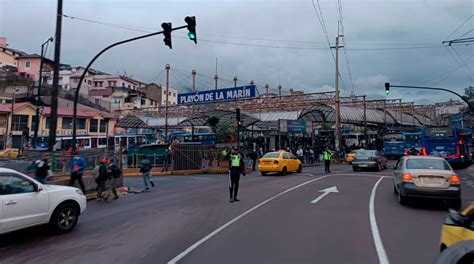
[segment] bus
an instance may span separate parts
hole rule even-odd
[[[394,133],[389,133],[384,135],[383,138],[383,150],[385,157],[390,158],[400,158],[400,157],[404,156],[405,152],[406,144],[405,145],[404,134],[401,132],[392,132]]]
[[[175,137],[181,144],[194,144],[211,145],[215,144],[215,133],[211,132],[202,132],[198,133],[194,133],[194,137],[192,133],[186,133],[176,134]]]
[[[431,127],[423,129],[422,142],[422,154],[425,155],[437,156],[445,158],[450,164],[457,165],[470,165],[472,161],[474,149],[473,146],[472,132],[470,129],[453,127]]]
[[[421,153],[422,147],[422,132],[420,131],[416,132],[403,132],[404,140],[404,155],[408,155],[408,153],[411,148],[415,148],[419,153]]]

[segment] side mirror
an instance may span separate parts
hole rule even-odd
[[[43,190],[43,186],[39,184],[34,184],[34,189],[35,187],[36,192],[39,192]]]
[[[391,165],[387,167],[390,169],[395,170],[396,168],[396,166],[395,165]]]

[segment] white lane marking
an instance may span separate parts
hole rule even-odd
[[[334,186],[318,191],[324,193],[322,194],[312,201],[309,203],[314,204],[316,204],[317,203],[330,193],[337,193],[339,192],[336,186]]]
[[[380,183],[384,178],[384,176],[377,181],[372,190],[370,195],[369,206],[369,214],[370,224],[374,242],[376,249],[379,261],[379,263],[384,264],[389,264],[389,261],[384,248],[378,228],[376,220],[375,211],[375,197],[377,188]]]
[[[385,178],[389,178],[393,176],[394,175],[385,175],[369,174],[333,174],[334,176],[338,175],[339,176],[353,176],[364,177],[368,177]]]
[[[331,176],[332,175],[326,175],[321,177],[307,181],[303,183],[286,190],[272,197],[271,197],[248,210],[226,223],[209,234],[193,244],[185,250],[168,262],[168,264],[175,264],[198,247],[213,237],[226,228],[245,216],[254,211],[260,207],[281,196],[289,192],[308,184],[321,179]]]

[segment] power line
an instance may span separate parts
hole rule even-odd
[[[474,15],[469,16],[461,25],[460,25],[449,35],[444,39],[448,39],[453,35],[463,26],[471,19]]]
[[[200,41],[204,42],[233,45],[253,47],[270,48],[286,49],[303,50],[327,50],[327,48],[315,47],[284,46],[274,45],[253,44],[236,42],[224,41],[213,40],[207,39],[200,39]],[[136,29],[132,27],[126,26],[120,24],[108,23],[86,19],[79,18],[65,15],[64,16],[71,19],[79,20],[92,23],[100,24],[106,26],[112,27],[134,31],[145,33],[151,33],[151,31]],[[353,48],[348,50],[368,51],[391,50],[417,49],[435,48],[439,46],[418,46],[422,44],[412,44],[415,46],[407,47],[381,48]],[[173,37],[176,38],[188,39],[188,37],[174,35]],[[370,44],[366,43],[369,45],[395,45],[393,44],[384,44],[382,43]],[[399,44],[402,45],[407,45],[405,44]],[[332,54],[334,55],[331,49]]]
[[[355,92],[354,89],[353,81],[349,59],[347,52],[347,48],[346,37],[344,29],[343,16],[342,8],[342,4],[341,0],[337,0],[339,8],[338,7],[339,16],[341,24],[341,28],[343,37],[342,40],[344,48],[343,48],[346,65],[348,72],[350,82],[352,91],[353,93]]]
[[[462,65],[458,65],[458,66],[443,73],[438,75],[437,77],[433,77],[428,79],[426,79],[416,84],[419,85],[424,84],[432,81],[438,79],[440,79],[430,85],[434,85],[448,78],[458,70],[464,66]],[[468,59],[467,57],[466,63],[469,63],[472,58],[474,58],[474,54],[472,54]]]

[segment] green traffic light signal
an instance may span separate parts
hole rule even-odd
[[[196,38],[195,34],[191,33],[186,34],[188,35],[189,39],[193,40],[197,39]]]
[[[384,84],[385,88],[385,91],[386,95],[389,95],[390,91],[390,83],[386,83]]]

